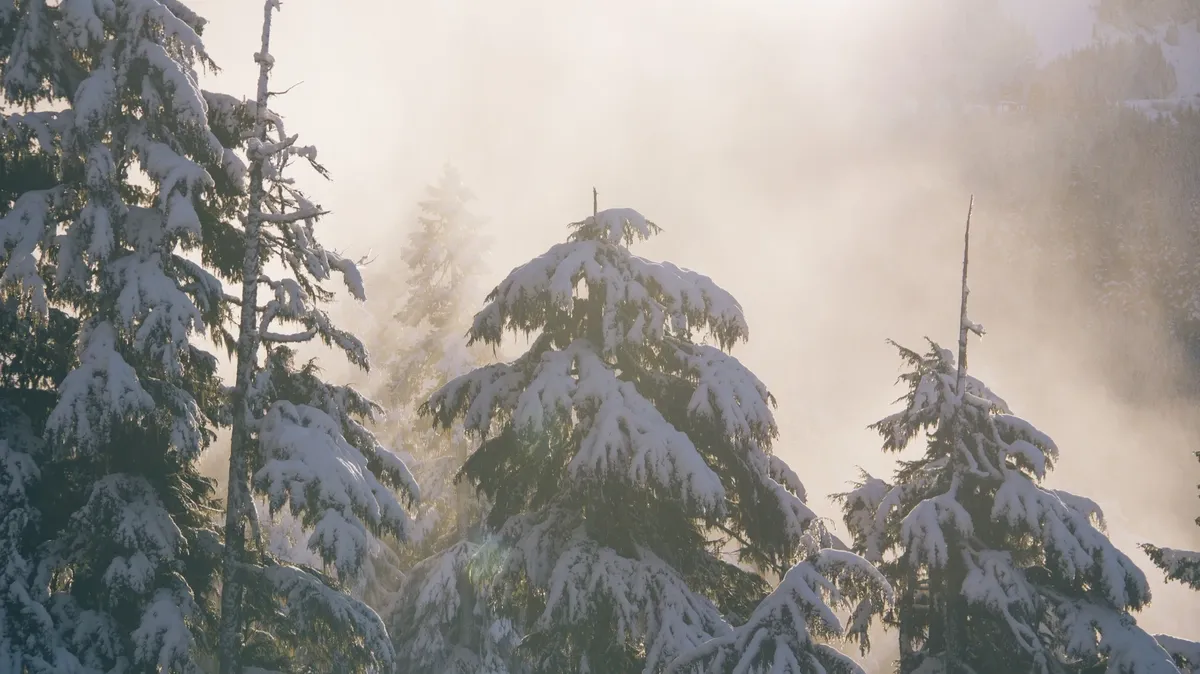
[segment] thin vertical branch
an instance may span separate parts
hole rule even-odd
[[[968,318],[967,311],[969,291],[968,286],[968,267],[971,217],[973,210],[974,197],[971,195],[965,227],[962,275],[961,298],[958,353],[958,366],[956,384],[956,392],[960,397],[964,391],[964,383],[966,371],[967,345],[968,332],[973,330],[972,324]]]
[[[965,606],[961,590],[966,574],[963,561],[958,554],[952,553],[946,566],[939,574],[941,627],[940,633],[944,667],[947,674],[959,674],[965,670],[961,656],[963,647]],[[960,398],[965,392],[965,381],[967,361],[967,338],[970,331],[978,332],[978,328],[969,320],[967,312],[969,291],[968,286],[968,271],[971,216],[973,212],[974,198],[972,194],[965,225],[957,371],[955,392]],[[950,494],[955,497],[959,480],[956,452],[952,450],[949,465],[953,478]],[[951,421],[951,442],[957,442],[959,417]],[[952,547],[957,547],[958,532],[951,530],[947,537]]]
[[[241,671],[243,589],[237,573],[246,549],[246,522],[252,520],[252,504],[249,487],[249,456],[252,440],[249,409],[246,393],[254,374],[260,342],[257,326],[257,291],[262,264],[260,250],[263,201],[265,197],[264,178],[264,162],[268,159],[261,150],[267,139],[268,82],[273,60],[269,53],[272,13],[278,6],[278,0],[265,0],[261,41],[261,51],[254,56],[259,68],[255,115],[254,137],[248,155],[250,161],[248,207],[244,223],[245,231],[241,312],[237,350],[236,381],[234,386],[232,432],[226,504],[225,543],[222,571],[221,615],[218,636],[219,674],[236,674]]]
[[[593,186],[593,214],[594,216],[598,214],[598,193],[597,189]]]

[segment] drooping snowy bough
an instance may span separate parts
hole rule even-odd
[[[1011,412],[1006,403],[978,380],[966,375],[961,396],[957,391],[954,356],[932,343],[925,355],[898,347],[910,370],[900,378],[909,389],[903,399],[905,408],[872,426],[883,436],[885,451],[902,451],[922,433],[929,439],[922,457],[902,461],[891,483],[866,475],[856,489],[840,496],[855,548],[882,568],[897,591],[897,612],[887,621],[901,632],[901,672],[1059,672],[1102,671],[1141,674],[1178,672],[1169,653],[1137,625],[1131,613],[1149,602],[1150,592],[1144,573],[1104,535],[1102,513],[1093,501],[1040,484],[1060,451],[1049,437]]]
[[[668,263],[654,263],[631,254],[628,245],[659,230],[633,209],[610,209],[576,224],[568,240],[516,269],[490,294],[470,330],[470,341],[498,345],[507,332],[536,335],[529,351],[512,362],[486,366],[453,380],[432,396],[424,410],[445,427],[459,419],[480,442],[462,472],[493,504],[489,517],[498,566],[488,579],[489,594],[503,603],[526,634],[517,653],[522,664],[538,672],[658,672],[675,660],[674,671],[767,671],[773,662],[795,662],[787,671],[813,673],[850,665],[847,659],[815,639],[846,632],[832,610],[842,606],[860,611],[853,626],[865,627],[865,615],[885,604],[888,587],[860,557],[820,549],[831,540],[805,502],[804,488],[789,466],[769,452],[777,431],[772,411],[774,401],[762,382],[725,351],[749,332],[739,303],[707,277]],[[759,572],[786,575],[783,584],[759,605],[769,589]],[[742,566],[721,552],[733,548]]]

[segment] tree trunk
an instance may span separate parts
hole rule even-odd
[[[459,643],[471,649],[474,645],[472,625],[475,600],[475,593],[468,568],[460,576],[459,633]],[[472,525],[468,513],[469,486],[465,479],[460,479],[456,487],[456,508],[458,535],[462,543],[471,543],[473,538]],[[456,462],[459,467],[464,465],[467,457],[466,444],[462,441],[454,443]]]
[[[265,157],[253,152],[250,157],[248,212],[245,221],[245,242],[241,315],[237,348],[236,378],[233,396],[232,434],[226,503],[225,544],[222,571],[221,615],[218,634],[219,674],[238,674],[241,670],[242,602],[243,590],[239,580],[238,567],[243,563],[246,546],[246,525],[253,506],[250,495],[249,457],[253,441],[249,408],[246,395],[256,369],[260,338],[257,328],[257,292],[262,265],[260,251],[261,210],[265,192],[263,164]],[[261,52],[255,57],[260,66],[256,103],[255,138],[265,143],[269,72],[272,64],[269,54],[271,19],[276,0],[265,0]]]
[[[965,575],[965,565],[961,557],[961,551],[953,548],[945,571],[943,591],[944,595],[942,609],[945,672],[949,674],[962,674],[967,671],[965,664],[965,604],[962,592]]]
[[[905,571],[905,579],[898,597],[895,610],[898,624],[900,654],[899,661],[899,674],[910,674],[920,665],[920,659],[914,647],[918,638],[913,626],[917,623],[916,609],[916,599],[921,589],[918,580],[916,569],[902,560]]]

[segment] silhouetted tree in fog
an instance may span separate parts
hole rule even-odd
[[[384,270],[384,282],[396,287],[402,275],[405,288],[398,311],[384,319],[376,331],[375,350],[384,354],[379,395],[388,415],[381,427],[411,457],[410,464],[422,487],[422,508],[417,521],[423,538],[398,549],[405,577],[393,603],[387,607],[385,615],[396,647],[400,668],[405,671],[432,671],[466,674],[507,671],[506,656],[515,636],[510,624],[498,618],[488,603],[477,597],[480,518],[485,505],[458,476],[471,446],[459,422],[446,429],[434,427],[429,418],[419,418],[418,408],[438,387],[486,362],[489,354],[481,345],[467,346],[463,336],[470,325],[471,307],[477,294],[486,244],[480,221],[468,208],[474,197],[451,166],[446,166],[437,184],[427,188],[427,198],[419,202],[420,214],[402,252],[403,270]]]

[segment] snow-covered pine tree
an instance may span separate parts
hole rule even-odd
[[[777,432],[767,387],[725,350],[748,335],[741,306],[707,277],[668,263],[653,263],[632,254],[627,246],[659,230],[633,209],[610,209],[576,223],[568,240],[516,269],[489,295],[470,331],[470,343],[499,344],[507,332],[537,333],[530,350],[512,362],[490,365],[457,378],[436,392],[423,409],[445,428],[461,418],[466,430],[482,440],[465,465],[463,473],[491,502],[487,524],[496,531],[496,568],[489,571],[488,590],[524,634],[515,661],[535,672],[657,672],[678,656],[677,671],[766,671],[777,662],[783,672],[853,671],[848,659],[812,637],[843,630],[830,608],[856,595],[839,591],[842,576],[872,572],[861,558],[818,551],[826,538],[795,474],[769,450]],[[782,575],[799,562],[807,562],[756,610],[769,587],[760,574],[724,560],[719,549],[734,540],[744,563]],[[862,605],[883,601],[883,584]],[[706,333],[718,346],[699,341]]]
[[[418,418],[418,406],[445,383],[488,361],[483,345],[465,346],[461,336],[468,329],[486,247],[479,219],[468,208],[474,197],[453,167],[446,166],[437,184],[427,187],[427,197],[419,203],[420,214],[402,252],[405,292],[400,297],[402,303],[377,332],[373,351],[393,354],[384,361],[378,395],[388,413],[383,429],[414,460],[410,463],[422,488],[422,508],[418,521],[421,538],[399,550],[405,579],[386,613],[402,671],[475,672],[504,672],[504,652],[514,635],[478,595],[485,590],[472,576],[471,567],[479,563],[480,545],[475,535],[484,505],[465,482],[455,480],[468,454],[470,442],[459,423],[446,431]],[[393,269],[384,269],[394,287],[400,279]]]
[[[47,2],[38,0],[0,8],[1,77],[8,106],[40,106],[57,111],[8,115],[4,131],[24,135],[30,149],[50,158],[51,182],[19,190],[0,224],[2,279],[51,327],[58,311],[79,319],[71,371],[62,378],[53,409],[45,420],[46,456],[39,467],[42,484],[55,485],[40,511],[38,570],[33,595],[46,609],[57,635],[55,671],[197,671],[207,652],[220,540],[210,518],[214,502],[210,484],[196,472],[195,457],[208,440],[217,402],[216,359],[191,340],[226,320],[219,282],[186,254],[204,255],[203,230],[219,213],[241,169],[208,126],[208,105],[197,87],[195,65],[208,61],[198,34],[204,22],[177,1]]]
[[[1118,672],[1138,674],[1178,672],[1168,653],[1137,625],[1131,613],[1149,602],[1150,592],[1143,572],[1104,535],[1101,509],[1091,500],[1041,485],[1060,451],[1051,439],[1028,422],[1012,414],[1006,403],[978,380],[957,369],[951,353],[932,342],[925,355],[899,346],[901,356],[911,369],[900,378],[908,388],[903,409],[872,426],[884,437],[884,451],[903,451],[921,433],[928,439],[923,456],[901,461],[891,484],[866,474],[853,491],[839,495],[856,550],[881,567],[897,591],[897,606],[886,622],[899,631],[901,653],[900,672]]]
[[[56,389],[71,367],[77,322],[57,308],[49,308],[45,315],[21,300],[20,288],[6,285],[0,288],[0,672],[6,674],[24,672],[39,674],[70,670],[71,660],[60,652],[57,632],[46,607],[47,589],[38,587],[37,576],[43,536],[43,508],[50,505],[55,488],[42,482],[40,466],[49,458],[41,437],[45,420],[57,401]],[[29,189],[47,189],[56,185],[53,168],[46,155],[31,150],[20,129],[9,128],[5,118],[5,132],[0,141],[0,217],[6,214],[17,197]]]
[[[241,318],[237,343],[237,377],[232,388],[232,430],[219,639],[221,673],[232,674],[250,666],[286,671],[340,672],[392,667],[394,652],[381,618],[345,590],[372,566],[366,563],[376,535],[407,536],[412,524],[394,489],[415,500],[418,488],[406,466],[362,424],[380,409],[354,389],[327,383],[313,361],[297,365],[294,346],[318,340],[343,351],[356,366],[367,368],[367,353],[359,339],[335,326],[322,307],[334,297],[326,283],[339,274],[357,300],[366,299],[356,263],[321,246],[313,230],[323,211],[304,196],[287,173],[293,162],[305,163],[324,176],[314,148],[295,145],[298,137],[287,135],[282,119],[268,109],[268,83],[273,60],[269,50],[272,18],[279,1],[265,0],[261,50],[255,56],[260,69],[256,101],[228,114],[254,120],[242,139],[249,162],[249,189],[243,219]],[[250,488],[266,496],[272,514],[286,507],[310,533],[306,546],[322,559],[324,570],[286,562],[266,551]],[[259,288],[266,289],[266,302],[259,303]]]
[[[487,362],[489,355],[482,346],[466,347],[461,336],[469,329],[486,247],[480,219],[468,209],[475,195],[464,185],[457,170],[447,164],[436,185],[427,186],[427,197],[418,203],[417,227],[410,233],[400,255],[405,264],[398,274],[395,268],[384,268],[385,277],[376,281],[393,287],[402,281],[405,287],[398,309],[376,329],[371,345],[373,352],[388,354],[377,369],[380,373],[375,395],[388,413],[379,427],[395,446],[413,458],[412,469],[422,489],[421,513],[417,524],[423,535],[417,543],[405,546],[404,556],[415,562],[465,536],[465,529],[479,517],[480,503],[465,489],[455,489],[454,478],[466,457],[469,443],[459,423],[447,431],[418,418],[418,408],[433,392],[451,380]]]

